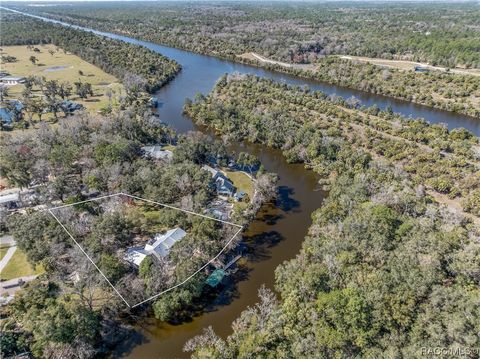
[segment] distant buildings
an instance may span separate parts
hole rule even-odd
[[[211,173],[212,177],[216,187],[217,194],[219,195],[231,197],[235,194],[236,189],[232,182],[221,172],[207,165],[205,165],[201,168]]]
[[[20,84],[25,82],[25,78],[23,77],[4,76],[0,76],[0,84],[3,84],[8,86],[12,86]]]
[[[163,234],[157,234],[146,244],[144,248],[140,247],[133,247],[128,249],[124,257],[125,260],[137,266],[139,266],[145,258],[149,255],[154,255],[159,258],[162,258],[168,255],[173,245],[181,240],[185,237],[186,233],[183,229],[179,228],[175,228],[168,231]]]

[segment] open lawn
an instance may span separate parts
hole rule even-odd
[[[235,187],[236,187],[238,191],[243,191],[247,193],[250,199],[253,198],[253,182],[252,180],[249,176],[242,172],[238,171],[231,171],[224,168],[222,170],[233,183]]]
[[[7,252],[9,247],[8,245],[3,245],[5,246],[0,246],[0,260],[3,259],[3,258]]]
[[[8,280],[13,279],[19,277],[26,276],[43,273],[43,269],[41,265],[34,269],[32,267],[28,262],[26,256],[22,251],[17,248],[13,256],[5,267],[1,272],[0,277],[3,280]]]
[[[113,76],[106,73],[97,67],[91,64],[86,62],[79,57],[73,54],[67,53],[53,45],[50,44],[46,45],[36,45],[40,52],[35,52],[29,49],[25,46],[8,46],[2,47],[2,55],[7,55],[16,57],[18,61],[11,63],[2,63],[0,66],[1,71],[7,72],[12,76],[20,77],[35,76],[42,76],[49,80],[56,80],[69,82],[73,88],[71,100],[83,104],[88,110],[97,111],[104,107],[108,104],[108,99],[105,94],[108,88],[117,93],[124,90],[122,84]],[[92,84],[95,95],[85,100],[81,100],[75,93],[73,83],[79,81]],[[9,88],[9,92],[10,98],[20,98],[24,86],[20,84]],[[34,55],[37,60],[34,65],[29,58]],[[48,51],[54,51],[53,55]]]

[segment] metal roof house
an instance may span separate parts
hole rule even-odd
[[[173,245],[181,240],[186,236],[186,232],[180,228],[175,228],[168,231],[163,234],[157,234],[146,244],[144,248],[140,247],[133,247],[128,249],[124,257],[125,260],[135,265],[139,266],[141,263],[147,256],[152,254],[160,258],[164,257],[168,255]]]
[[[215,182],[216,190],[219,195],[228,196],[233,196],[236,191],[236,189],[232,182],[221,172],[207,165],[205,165],[201,168],[211,173],[213,181]]]
[[[24,81],[25,83],[25,78],[23,77],[4,76],[3,76],[1,77],[0,78],[0,83],[6,85],[11,86],[23,83]]]

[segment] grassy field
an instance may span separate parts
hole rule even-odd
[[[38,266],[34,269],[28,262],[26,256],[22,251],[17,248],[17,249],[12,257],[0,274],[0,278],[3,280],[8,280],[13,279],[18,277],[27,276],[35,274],[40,274],[44,271],[42,267]]]
[[[42,76],[49,80],[56,80],[69,82],[74,89],[73,83],[78,81],[91,83],[95,94],[94,96],[86,100],[82,100],[77,97],[73,90],[71,100],[83,104],[88,110],[97,111],[104,107],[108,104],[108,99],[105,95],[107,89],[111,89],[117,93],[123,91],[123,87],[115,77],[104,72],[96,66],[86,62],[77,56],[63,51],[55,46],[50,45],[37,45],[41,52],[35,52],[29,49],[25,46],[6,46],[2,48],[2,55],[8,55],[16,57],[18,61],[11,63],[5,63],[0,65],[1,71],[6,71],[12,76],[24,77],[31,76]],[[23,85],[17,85],[9,88],[11,98],[19,98],[23,89]],[[35,65],[30,60],[30,56],[34,56],[38,59]],[[50,50],[55,52],[52,54],[49,53]],[[80,70],[84,75],[79,74]]]
[[[8,245],[3,245],[5,246],[0,246],[0,260],[3,259],[3,258],[7,252],[9,247]]]
[[[224,168],[222,170],[233,183],[235,187],[236,187],[238,191],[243,191],[247,193],[250,199],[253,198],[253,181],[245,173],[238,171],[231,171]]]

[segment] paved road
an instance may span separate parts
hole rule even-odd
[[[16,292],[21,289],[21,286],[18,284],[19,280],[23,280],[25,283],[34,280],[39,275],[30,275],[32,276],[27,276],[16,278],[6,281],[1,282],[0,285],[0,296],[11,295],[12,295]]]

